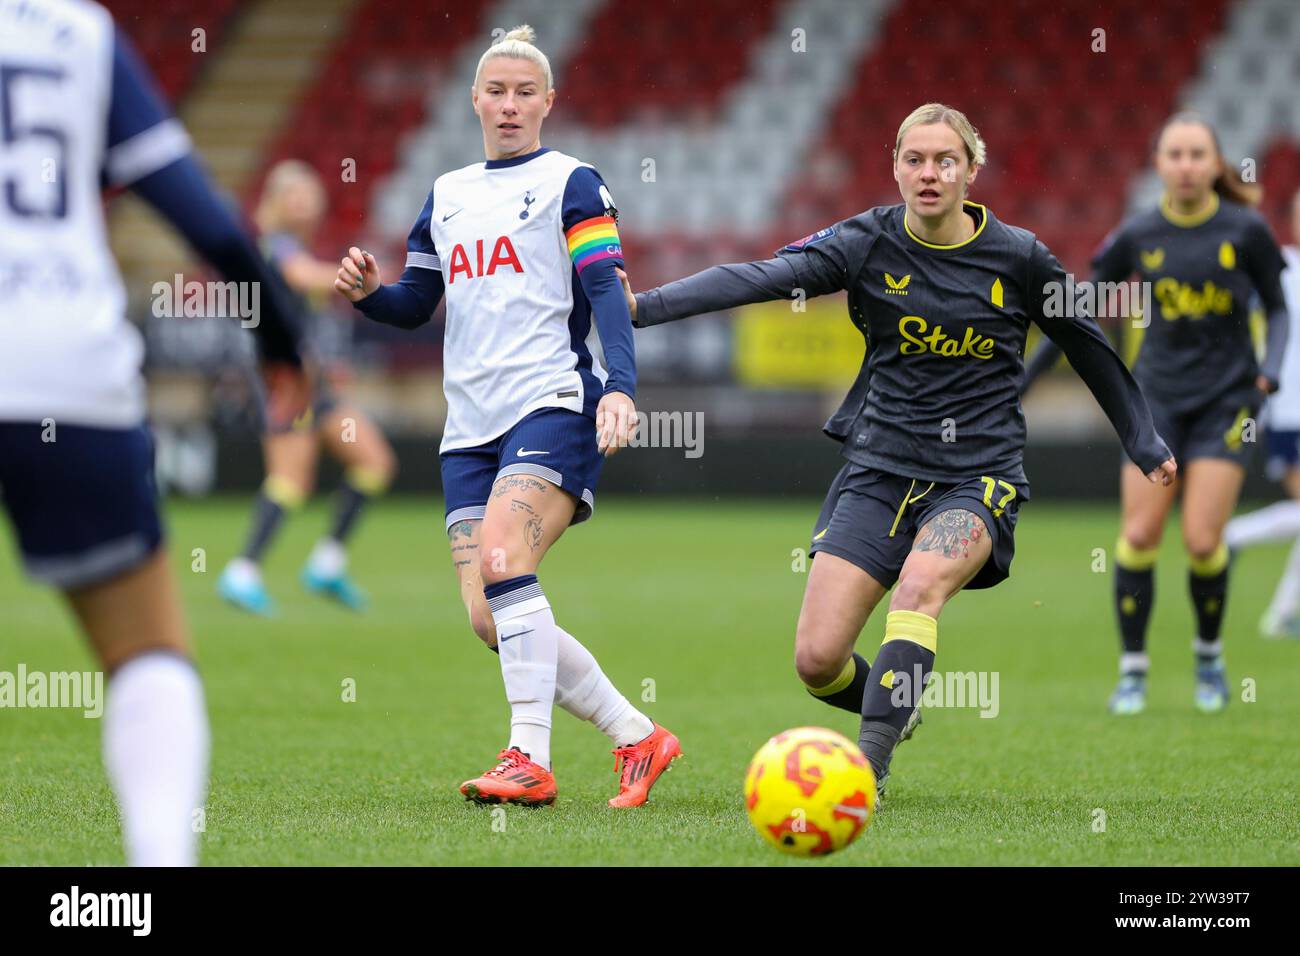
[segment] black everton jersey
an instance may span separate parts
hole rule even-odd
[[[1094,282],[1116,282],[1135,274],[1149,284],[1152,310],[1133,371],[1145,393],[1177,414],[1253,388],[1259,373],[1277,382],[1288,329],[1280,277],[1285,264],[1280,251],[1263,219],[1252,209],[1214,197],[1209,211],[1193,218],[1175,215],[1166,204],[1127,219],[1103,244],[1093,260]],[[1257,363],[1249,326],[1250,301],[1257,291],[1269,316],[1269,335],[1263,368]]]
[[[1066,351],[1114,425],[1128,453],[1145,472],[1155,469],[1170,453],[1152,427],[1150,413],[1138,387],[1090,316],[1078,309],[1059,263],[1032,233],[1001,223],[981,205],[967,202],[966,211],[976,223],[973,237],[954,246],[940,246],[919,240],[905,222],[905,206],[877,207],[784,247],[773,260],[717,267],[637,296],[639,327],[759,301],[849,291],[849,316],[868,342],[864,365],[846,400],[824,429],[844,444],[844,455],[852,461],[898,475],[938,482],[956,482],[980,475],[999,476],[1025,486],[1022,457],[1026,428],[1019,401],[1024,344],[1030,320],[1036,322]]]

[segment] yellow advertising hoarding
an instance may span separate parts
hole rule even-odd
[[[737,310],[734,325],[734,369],[738,381],[747,386],[761,388],[846,388],[854,379],[861,366],[865,351],[865,338],[848,316],[846,302],[839,296],[806,302],[804,311],[795,311],[791,302],[775,302],[752,305]]]

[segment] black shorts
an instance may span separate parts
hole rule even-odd
[[[906,478],[849,462],[841,469],[830,487],[814,530],[810,553],[831,553],[863,569],[888,590],[895,583],[919,531],[929,520],[950,509],[968,510],[981,518],[990,535],[993,553],[965,588],[974,589],[993,587],[1008,577],[1014,553],[1014,530],[1024,489],[991,475],[948,484]]]
[[[1219,458],[1247,466],[1254,449],[1262,437],[1258,430],[1257,417],[1264,397],[1258,390],[1238,392],[1189,411],[1173,412],[1155,398],[1148,398],[1156,430],[1168,445],[1180,467],[1186,462],[1200,458]],[[1254,423],[1246,430],[1247,419]]]
[[[262,435],[278,435],[304,431],[313,432],[320,428],[322,421],[339,405],[340,401],[323,367],[311,380],[312,392],[309,406],[294,422],[272,423],[268,412],[269,398],[266,383],[257,367],[249,367],[246,372],[256,405],[256,424]]]
[[[0,498],[17,533],[20,552],[30,577],[66,590],[100,583],[130,570],[147,560],[159,547],[163,537],[154,478],[153,440],[146,428],[95,428],[68,424],[0,423]]]

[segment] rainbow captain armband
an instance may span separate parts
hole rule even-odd
[[[623,256],[615,219],[611,216],[599,216],[582,221],[566,231],[569,252],[577,272],[581,274],[585,269],[595,263],[609,259],[622,260]]]

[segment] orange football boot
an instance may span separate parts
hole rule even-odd
[[[678,738],[656,722],[653,732],[640,742],[613,750],[616,760],[614,771],[622,769],[619,794],[609,800],[610,807],[637,807],[646,803],[651,788],[664,771],[670,769],[672,761],[682,756]]]
[[[556,782],[552,773],[533,761],[516,747],[499,752],[497,766],[481,775],[462,784],[459,789],[466,799],[481,804],[510,803],[525,806],[546,806],[554,803],[557,792]]]

